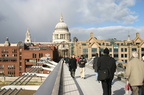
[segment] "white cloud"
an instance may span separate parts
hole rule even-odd
[[[137,32],[139,32],[141,36],[141,37],[144,41],[144,34],[143,30],[144,32],[144,27],[140,27],[136,28],[132,27],[116,26],[108,26],[110,27],[106,27],[92,28],[87,29],[81,28],[74,28],[70,30],[72,31],[70,31],[73,35],[73,37],[76,37],[80,39],[78,40],[83,40],[83,41],[87,40],[90,36],[90,33],[93,32],[95,37],[100,40],[105,40],[111,38],[115,38],[119,40],[127,40],[128,34],[131,36],[131,39],[134,39],[136,35]]]
[[[4,33],[1,33],[0,38],[9,36],[14,42],[16,42],[20,40],[24,40],[25,36],[26,29],[29,27],[32,35],[32,38],[37,39],[36,41],[50,41],[54,30],[55,26],[59,21],[60,14],[62,13],[64,17],[64,20],[68,26],[70,30],[73,30],[75,26],[78,27],[78,26],[85,27],[82,25],[87,25],[92,24],[96,25],[102,23],[100,24],[111,22],[125,24],[131,24],[135,22],[139,16],[135,16],[135,12],[134,12],[128,8],[135,5],[135,0],[0,0],[0,32]],[[91,30],[87,29],[77,29],[77,31],[83,31],[84,33],[83,35],[89,31]],[[11,31],[14,34],[18,35],[16,38],[15,35],[10,35]],[[100,37],[103,38],[104,36]]]

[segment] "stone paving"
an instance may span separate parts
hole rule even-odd
[[[103,94],[102,90],[101,83],[95,80],[95,74],[94,70],[91,69],[86,67],[85,71],[85,75],[86,79],[82,79],[80,78],[80,74],[79,67],[77,68],[75,78],[73,78],[75,79],[71,78],[70,73],[66,64],[64,64],[64,69],[63,84],[63,95],[101,95]],[[128,93],[130,94],[125,94],[125,88],[124,90],[125,84],[126,83],[117,79],[115,79],[113,80],[112,91],[112,95],[131,95],[131,92]]]

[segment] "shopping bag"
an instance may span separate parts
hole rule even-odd
[[[130,85],[130,84],[127,80],[125,87],[125,95],[129,95],[129,91],[131,90]]]
[[[125,90],[129,91],[130,89],[130,84],[127,80],[125,87]]]

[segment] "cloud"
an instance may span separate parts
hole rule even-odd
[[[86,1],[88,0],[84,0],[80,3],[82,3],[78,11],[78,12],[82,14],[83,15],[81,15],[83,19],[83,23],[90,22],[100,23],[109,21],[113,22],[126,24],[130,24],[134,23],[137,19],[138,16],[134,16],[135,13],[130,10],[129,7],[134,5],[135,4],[134,0],[94,0]],[[85,19],[86,18],[88,19]]]
[[[134,14],[136,13],[128,8],[135,5],[135,0],[80,0],[29,0],[0,0],[0,31],[2,35],[0,35],[0,42],[4,42],[5,38],[5,37],[9,37],[12,42],[24,41],[25,37],[26,29],[29,28],[32,36],[33,41],[50,41],[52,38],[52,34],[54,31],[55,26],[59,21],[60,14],[62,13],[64,18],[65,23],[67,24],[70,30],[72,30],[76,27],[82,27],[82,31],[85,26],[89,26],[91,23],[94,27],[98,24],[111,23],[111,22],[116,23],[123,24],[121,25],[127,24],[131,24],[138,20],[138,16]],[[87,30],[89,31],[91,30],[87,29],[82,32],[87,32]],[[81,31],[81,28],[77,30]],[[16,35],[10,35],[12,34],[10,33],[14,34]]]
[[[81,28],[75,28],[71,29],[71,33],[73,34],[73,37],[76,37],[80,40],[85,41],[90,37],[90,33],[93,32],[95,37],[99,40],[105,40],[111,38],[115,38],[119,40],[127,40],[128,35],[130,35],[131,39],[134,39],[137,32],[141,34],[139,35],[143,35],[144,35],[144,27],[140,27],[136,28],[132,27],[118,26],[110,26],[108,27],[91,28],[87,28],[89,29]],[[143,40],[144,38],[142,38],[142,36],[141,37]]]

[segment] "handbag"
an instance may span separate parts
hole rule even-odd
[[[109,79],[109,73],[108,69],[103,69],[105,70],[99,70],[98,73],[98,81],[102,81],[108,79]]]

